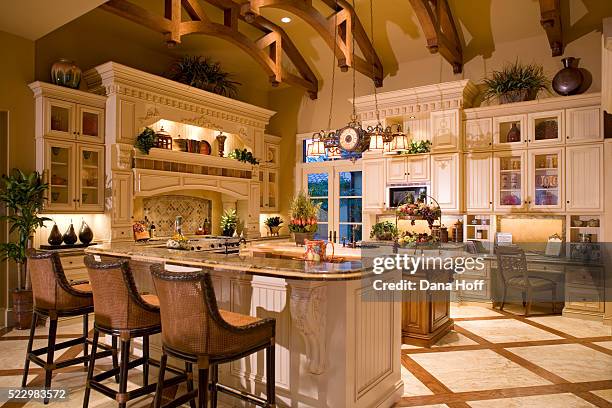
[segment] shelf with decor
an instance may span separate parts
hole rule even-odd
[[[486,242],[493,241],[494,237],[494,223],[492,215],[487,215],[469,214],[465,216],[464,225],[464,236],[466,240],[473,240]]]
[[[598,215],[581,215],[575,214],[567,216],[567,223],[569,226],[569,231],[567,245],[567,254],[570,258],[591,261],[601,261],[602,253],[601,241],[603,240],[602,223],[602,217]]]

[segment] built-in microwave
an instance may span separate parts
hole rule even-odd
[[[388,200],[389,208],[394,208],[398,207],[401,203],[405,203],[408,195],[412,195],[415,202],[421,197],[427,196],[428,192],[428,185],[399,185],[397,186],[389,186],[387,189],[388,194],[387,195]]]

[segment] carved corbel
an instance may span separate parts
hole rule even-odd
[[[325,340],[326,336],[327,304],[327,285],[317,284],[292,282],[290,285],[291,289],[290,302],[290,308],[293,325],[298,329],[304,339],[308,364],[307,368],[309,372],[316,375],[320,375],[325,371],[326,363],[326,344]]]

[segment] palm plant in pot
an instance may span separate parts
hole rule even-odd
[[[321,207],[321,203],[315,203],[310,200],[302,190],[293,199],[290,205],[290,212],[289,210],[290,222],[289,229],[294,238],[296,245],[303,245],[306,239],[312,239],[318,227],[317,228],[318,215]]]
[[[517,60],[513,63],[506,63],[501,71],[493,71],[489,78],[485,78],[483,82],[485,87],[483,96],[485,100],[490,100],[494,98],[498,98],[500,104],[531,100],[535,99],[540,91],[544,90],[550,92],[550,81],[546,76],[542,66],[534,63],[530,64],[522,64]]]
[[[229,236],[229,237],[233,236],[239,222],[236,211],[235,209],[228,209],[224,211],[224,212],[221,218],[220,226],[222,230],[222,235],[225,236]]]
[[[275,236],[279,236],[279,232],[283,221],[280,216],[275,216],[271,217],[268,217],[264,222],[264,223],[268,228],[270,232],[270,235]]]
[[[8,211],[8,215],[1,215],[0,220],[9,222],[9,231],[15,238],[14,242],[0,243],[0,255],[3,260],[9,259],[16,263],[17,287],[13,292],[13,303],[15,315],[16,327],[23,330],[30,326],[32,315],[32,294],[26,266],[26,249],[31,246],[33,235],[36,229],[44,226],[44,222],[51,219],[39,216],[44,204],[48,184],[42,182],[42,178],[38,172],[33,172],[28,175],[24,174],[21,170],[15,169],[10,176],[2,175],[3,184],[0,193],[0,200]]]

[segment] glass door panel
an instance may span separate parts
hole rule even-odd
[[[104,187],[103,183],[104,177],[104,164],[102,148],[79,146],[79,188],[80,194],[77,198],[77,203],[82,207],[92,209],[100,207],[103,209],[103,195]]]
[[[264,171],[260,169],[259,173],[260,189],[260,208],[265,209],[267,206],[267,204],[264,199],[265,199],[265,194],[264,189],[265,191],[264,180]]]
[[[268,173],[268,187],[267,191],[268,195],[268,206],[272,208],[277,208],[277,175],[276,171],[270,170]]]
[[[45,135],[71,139],[75,139],[74,116],[75,105],[67,102],[51,99],[47,99],[45,103],[45,112],[46,116],[45,123]]]
[[[524,177],[525,171],[525,167],[524,153],[506,154],[496,157],[496,207],[509,208],[521,206],[525,200],[525,182]]]
[[[104,143],[104,134],[103,130],[104,126],[104,117],[103,110],[91,107],[79,106],[78,107],[78,123],[79,127],[78,132],[78,139],[91,142],[97,142]]]
[[[46,142],[47,165],[49,189],[48,194],[48,209],[58,209],[63,210],[75,208],[73,177],[74,171],[73,164],[74,144],[67,142]]]
[[[536,150],[530,151],[530,204],[532,208],[561,208],[563,205],[563,198],[561,195],[562,175],[560,170],[562,167],[562,149],[549,149],[543,150]]]
[[[338,171],[336,179],[338,180],[337,189],[338,193],[337,197],[338,215],[338,236],[339,242],[345,241],[349,242],[353,240],[358,241],[362,239],[362,171]]]
[[[318,218],[318,228],[314,238],[317,239],[327,240],[329,237],[329,222],[330,218],[329,197],[330,190],[329,181],[330,179],[328,171],[323,173],[310,173],[306,174],[308,191],[307,192],[313,202],[322,204],[321,205]]]

